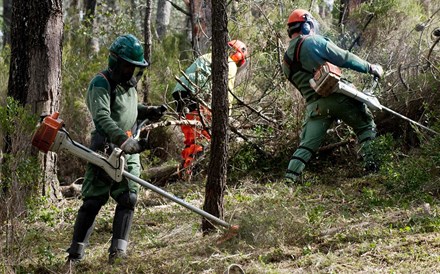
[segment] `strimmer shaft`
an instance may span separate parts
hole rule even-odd
[[[439,135],[439,133],[417,122],[395,111],[382,105],[382,109],[387,111],[393,114],[418,126],[432,133]]]
[[[141,185],[175,202],[196,213],[220,225],[224,227],[229,228],[231,227],[231,225],[224,221],[192,205],[187,203],[181,199],[180,199],[161,189],[131,174],[126,171],[123,171],[122,175],[128,179],[132,180]]]
[[[55,111],[52,115],[45,117],[32,138],[32,145],[38,148],[41,152],[46,153],[49,151],[57,152],[64,149],[78,157],[87,161],[103,169],[115,182],[120,182],[125,177],[163,196],[208,219],[216,223],[229,229],[233,228],[237,229],[237,226],[232,226],[226,222],[192,205],[137,177],[124,170],[125,158],[121,155],[122,151],[116,147],[110,156],[106,158],[84,146],[74,141],[69,137],[67,132],[63,128],[64,122],[59,117],[59,113]]]

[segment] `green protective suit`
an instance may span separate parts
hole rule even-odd
[[[120,146],[128,137],[126,132],[132,129],[137,119],[145,119],[145,114],[147,107],[138,103],[137,90],[133,87],[123,87],[119,84],[114,88],[113,95],[111,95],[111,86],[105,75],[101,73],[95,76],[89,85],[86,97],[86,103],[92,117],[96,129],[92,133],[92,137],[97,134],[105,137],[108,142]],[[92,164],[87,164],[85,178],[82,187],[82,195],[84,199],[92,197],[99,197],[108,199],[110,194],[114,198],[126,191],[137,193],[139,187],[136,183],[124,178],[120,183],[112,182],[105,173]],[[141,169],[139,154],[125,155],[127,168],[128,172],[136,176],[140,176],[140,167]]]
[[[294,153],[289,163],[286,175],[287,178],[296,179],[301,173],[315,152],[319,149],[332,122],[338,119],[342,120],[353,129],[361,146],[361,153],[367,166],[374,163],[374,156],[371,151],[371,140],[376,137],[375,124],[372,115],[366,105],[354,99],[339,93],[332,93],[330,96],[324,97],[319,96],[310,86],[309,81],[313,76],[314,71],[327,61],[337,66],[350,69],[367,74],[369,70],[369,64],[368,62],[349,52],[340,48],[328,39],[322,36],[314,34],[306,37],[300,48],[298,57],[302,68],[291,76],[291,66],[286,62],[283,63],[283,71],[287,78],[291,77],[289,80],[300,92],[306,101],[306,108],[305,119],[303,126],[300,145]],[[291,40],[286,53],[290,60],[294,60],[294,54],[297,42],[304,36],[300,35]]]
[[[190,83],[185,76],[181,76],[180,79],[185,85],[187,87],[191,90],[192,94],[196,94],[197,91],[195,86],[191,83],[193,83],[200,88],[199,93],[197,96],[210,106],[211,100],[211,93],[212,87],[211,70],[212,54],[208,53],[197,58],[185,71],[186,76],[192,81]],[[228,61],[228,87],[233,93],[234,89],[235,77],[237,73],[237,65],[229,56]],[[186,91],[185,87],[184,87],[178,82],[172,92],[173,94],[180,91]],[[231,93],[228,93],[229,104],[232,104],[234,98]]]

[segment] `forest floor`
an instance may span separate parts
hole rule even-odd
[[[303,180],[296,185],[286,185],[282,182],[243,177],[239,182],[228,184],[225,194],[225,220],[240,227],[238,235],[224,242],[217,241],[227,232],[221,228],[208,235],[202,235],[200,216],[148,190],[141,190],[131,233],[127,259],[108,265],[108,249],[111,236],[113,211],[116,205],[112,200],[101,210],[84,259],[72,269],[71,273],[431,273],[440,272],[440,202],[435,199],[408,199],[393,193],[387,188],[387,176],[380,172],[372,175],[360,176],[352,164],[337,167],[327,166],[318,173],[313,167],[306,171]],[[66,250],[70,243],[76,213],[82,201],[76,199],[65,199],[54,205],[42,202],[37,209],[23,220],[11,221],[8,236],[2,228],[2,256],[0,273],[69,273],[65,266]],[[198,207],[202,206],[204,198],[204,180],[189,182],[178,182],[166,185],[163,189]],[[5,238],[14,236],[14,241],[5,246]]]

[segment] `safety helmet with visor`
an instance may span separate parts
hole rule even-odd
[[[119,36],[111,45],[109,49],[110,52],[109,57],[109,68],[111,76],[113,80],[119,83],[123,83],[129,81],[134,75],[137,78],[141,76],[145,68],[149,66],[149,64],[144,58],[144,51],[142,46],[139,41],[134,35],[130,34],[124,34],[126,35]]]

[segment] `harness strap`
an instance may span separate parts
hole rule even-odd
[[[307,73],[314,74],[311,71],[304,69],[300,61],[300,55],[299,57],[301,47],[303,43],[309,36],[310,35],[306,35],[301,37],[296,43],[294,51],[293,59],[292,59],[288,56],[287,51],[285,52],[284,57],[284,61],[289,67],[290,72],[289,73],[288,80],[296,87],[297,87],[292,78],[296,73],[301,71]]]
[[[115,92],[117,84],[110,80],[111,79],[109,73],[108,75],[108,71],[105,70],[98,73],[100,75],[105,79],[106,79],[109,85],[110,91],[110,98],[111,96],[110,106],[112,106],[114,104],[116,95],[115,96]]]

